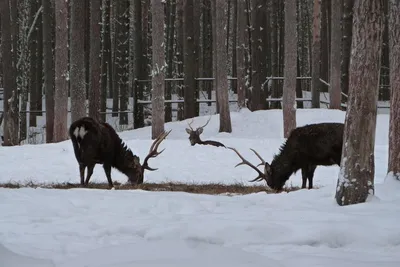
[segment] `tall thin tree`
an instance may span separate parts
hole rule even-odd
[[[165,115],[164,104],[165,82],[165,72],[166,68],[164,42],[164,4],[158,0],[151,0],[152,26],[152,95],[152,139],[157,138],[160,134],[164,132]]]
[[[312,108],[320,108],[320,87],[321,83],[320,82],[320,50],[321,46],[320,42],[321,40],[320,34],[321,22],[321,5],[320,0],[314,0],[313,15],[313,27],[312,50],[312,55],[311,84],[312,104]]]
[[[391,88],[390,107],[389,143],[388,173],[394,176],[398,180],[400,180],[400,74],[400,3],[398,0],[389,0],[389,48],[390,54],[389,58],[390,62],[390,84]]]
[[[330,109],[341,109],[341,88],[340,84],[341,78],[341,49],[340,45],[342,36],[341,27],[342,5],[337,3],[336,1],[331,1],[331,8],[332,12],[331,19],[331,34],[330,69],[331,73],[330,76],[329,99],[330,97],[329,106]]]
[[[296,91],[297,59],[297,38],[296,15],[296,1],[286,1],[284,6],[285,20],[285,43],[284,47],[285,51],[284,62],[284,75],[285,77],[283,87],[283,117],[284,133],[284,137],[287,138],[292,130],[296,127],[296,109],[295,105]]]
[[[374,194],[374,187],[375,161],[374,150],[379,82],[383,29],[383,1],[379,0],[356,0],[354,7],[352,49],[352,57],[350,61],[350,66],[349,97],[344,130],[343,150],[340,167],[340,171],[337,184],[336,200],[339,205],[350,205],[365,202],[368,196]]]
[[[236,71],[237,75],[237,89],[238,107],[241,108],[245,107],[246,87],[246,74],[245,57],[246,41],[247,43],[246,32],[247,23],[246,18],[246,0],[239,0],[237,4],[237,16],[236,14],[237,22],[237,45],[236,49],[237,51],[237,55],[236,59],[237,61],[236,65],[237,69]]]
[[[60,142],[68,139],[68,128],[67,124],[68,114],[68,47],[68,2],[64,0],[55,0],[55,24],[56,28],[55,35],[55,87],[54,102],[55,106],[54,113],[54,142]]]

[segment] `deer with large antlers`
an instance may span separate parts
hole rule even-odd
[[[309,189],[313,188],[313,179],[315,170],[317,166],[323,166],[340,165],[342,149],[344,125],[343,123],[319,123],[315,124],[311,124],[296,128],[290,134],[285,143],[281,146],[279,154],[275,155],[271,164],[267,163],[254,149],[251,149],[256,155],[260,159],[261,163],[256,166],[247,161],[235,148],[227,147],[236,153],[242,161],[234,167],[242,165],[247,165],[257,172],[258,176],[249,182],[265,180],[270,188],[280,191],[291,175],[301,169],[302,173],[302,188],[306,188],[307,179]],[[264,170],[263,172],[258,169],[259,165],[264,165]]]
[[[209,122],[211,119],[211,115],[210,117],[206,123],[202,126],[198,127],[195,131],[191,126],[191,125],[193,122],[193,117],[190,123],[188,123],[189,128],[184,129],[186,130],[186,131],[189,135],[189,139],[192,146],[196,145],[194,144],[207,145],[212,145],[218,147],[224,147],[226,146],[217,141],[210,140],[202,141],[200,137],[200,136],[203,132],[204,128]]]
[[[145,170],[153,171],[158,169],[149,167],[148,160],[157,156],[165,150],[157,151],[159,145],[168,135],[172,131],[165,132],[161,134],[153,141],[148,154],[141,165],[140,158],[131,151],[124,143],[113,128],[107,123],[103,122],[99,122],[89,117],[84,117],[72,123],[69,129],[69,133],[73,146],[76,159],[78,161],[80,174],[80,181],[82,186],[87,186],[92,175],[95,164],[102,164],[110,187],[113,188],[113,182],[111,176],[111,169],[112,167],[123,173],[128,177],[128,181],[133,184],[142,184]],[[85,168],[87,168],[86,180],[84,180],[84,176]]]

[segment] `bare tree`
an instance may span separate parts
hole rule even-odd
[[[312,108],[320,108],[320,68],[320,50],[321,46],[320,42],[321,40],[320,36],[321,20],[321,5],[320,0],[314,0],[313,15],[313,28],[312,51],[312,61],[311,78],[312,76],[311,82],[312,104]]]
[[[54,103],[55,80],[54,59],[52,49],[53,51],[52,37],[53,33],[52,29],[54,25],[54,11],[51,6],[51,0],[42,0],[43,10],[43,58],[44,64],[43,68],[44,76],[45,100],[46,112],[46,143],[54,142],[54,122],[55,118],[54,109],[55,101]]]
[[[296,110],[295,106],[296,90],[297,61],[297,38],[296,15],[296,1],[286,1],[284,6],[285,10],[285,43],[284,47],[285,51],[284,62],[284,73],[285,77],[283,87],[283,113],[284,135],[285,138],[288,138],[290,133],[296,126]]]
[[[19,144],[19,122],[18,118],[19,113],[18,106],[18,96],[16,78],[16,47],[13,38],[15,38],[15,32],[13,33],[14,28],[11,27],[12,23],[16,24],[16,22],[10,20],[10,17],[17,18],[14,16],[10,16],[10,2],[7,0],[0,0],[1,33],[1,40],[3,71],[4,99],[3,97],[4,117],[4,141],[3,146],[13,146]]]
[[[100,46],[101,42],[100,28],[101,16],[101,0],[91,0],[90,3],[90,53],[89,57],[90,65],[89,69],[90,73],[89,101],[89,115],[93,118],[99,119],[100,103],[100,94],[101,90],[100,86],[101,72],[101,57],[100,59],[101,50]]]
[[[71,121],[73,122],[86,115],[86,96],[85,73],[84,51],[85,29],[82,25],[84,25],[85,17],[85,2],[81,0],[71,0],[71,28],[70,51],[70,86],[71,94],[70,92],[71,100]]]
[[[225,42],[227,34],[227,29],[226,25],[227,21],[225,18],[225,11],[227,8],[227,0],[213,0],[213,5],[212,12],[215,17],[215,24],[213,37],[214,51],[214,69],[216,70],[215,74],[214,87],[217,91],[217,100],[219,107],[220,119],[220,123],[219,132],[232,132],[231,120],[230,115],[229,109],[228,94],[228,82],[227,77],[228,73],[227,68],[227,52]]]
[[[389,0],[389,29],[390,73],[391,96],[390,99],[390,114],[389,137],[389,156],[388,173],[390,173],[398,180],[400,180],[400,74],[399,76],[400,70],[400,2],[396,0]]]
[[[383,29],[383,1],[379,0],[355,1],[353,20],[352,57],[350,63],[349,97],[345,123],[342,155],[336,193],[336,200],[339,205],[350,205],[365,202],[368,196],[374,194],[374,173],[375,175],[374,152],[377,106],[379,83],[379,76],[381,61],[381,56]]]
[[[236,59],[237,61],[236,65],[237,69],[236,71],[237,75],[237,87],[238,107],[241,108],[245,107],[246,87],[246,78],[245,55],[245,48],[247,40],[246,35],[246,29],[247,25],[246,16],[246,0],[238,0],[237,7],[237,16],[236,14],[237,22],[237,48],[233,48],[237,50],[237,55]]]
[[[68,139],[68,125],[67,127],[68,109],[68,58],[68,2],[64,0],[55,0],[55,24],[56,28],[55,37],[55,89],[54,102],[55,106],[54,113],[54,142],[60,142]]]
[[[331,1],[331,12],[332,10],[331,19],[331,44],[330,69],[331,73],[330,76],[329,99],[330,97],[329,106],[330,109],[341,109],[341,84],[340,86],[341,78],[341,49],[340,45],[342,36],[341,27],[342,5],[337,3],[336,1]]]
[[[154,139],[164,132],[165,115],[164,104],[165,80],[165,71],[166,67],[164,45],[164,4],[158,0],[151,0],[152,26],[152,53],[153,51],[152,60],[152,139]]]

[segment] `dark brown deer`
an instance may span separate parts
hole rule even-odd
[[[271,163],[267,163],[254,149],[251,149],[261,161],[260,165],[255,166],[245,159],[235,148],[227,147],[233,151],[243,160],[234,167],[241,165],[247,165],[254,169],[259,175],[249,182],[265,180],[270,188],[280,191],[291,175],[301,169],[302,173],[302,188],[306,188],[306,183],[308,179],[308,189],[313,188],[313,179],[315,170],[317,166],[327,166],[336,165],[340,166],[343,140],[344,123],[319,123],[317,124],[311,124],[296,128],[290,134],[285,143],[281,146],[279,154],[275,155]],[[264,164],[264,172],[261,172],[257,167]]]
[[[99,122],[89,117],[84,117],[72,123],[69,129],[69,133],[73,146],[76,159],[78,161],[80,174],[80,181],[82,186],[87,186],[92,175],[95,164],[102,164],[110,187],[113,188],[113,182],[111,176],[111,168],[113,167],[127,176],[130,183],[135,184],[142,184],[144,177],[144,171],[147,170],[153,171],[158,169],[149,168],[148,160],[157,156],[162,153],[164,149],[158,152],[157,149],[161,142],[167,137],[171,130],[163,133],[154,140],[150,148],[149,154],[145,158],[142,165],[140,162],[140,158],[136,155],[127,147],[113,128],[107,123],[103,122]],[[86,180],[84,180],[84,173],[87,166],[87,171]]]
[[[224,147],[226,146],[217,141],[210,140],[202,141],[200,137],[204,129],[203,129],[209,122],[211,118],[211,115],[210,117],[206,123],[205,125],[198,127],[195,131],[191,126],[192,122],[193,124],[193,118],[191,121],[188,125],[190,127],[185,129],[186,131],[189,135],[189,139],[192,146],[196,145],[194,144],[207,145],[212,145],[218,147]]]

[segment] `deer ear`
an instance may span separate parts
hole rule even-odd
[[[268,177],[272,176],[271,175],[271,168],[270,164],[266,162],[264,168],[264,174]]]
[[[187,128],[185,129],[188,134],[192,133],[191,132],[191,130]]]
[[[199,135],[202,134],[203,130],[203,128],[199,128],[196,130]]]

